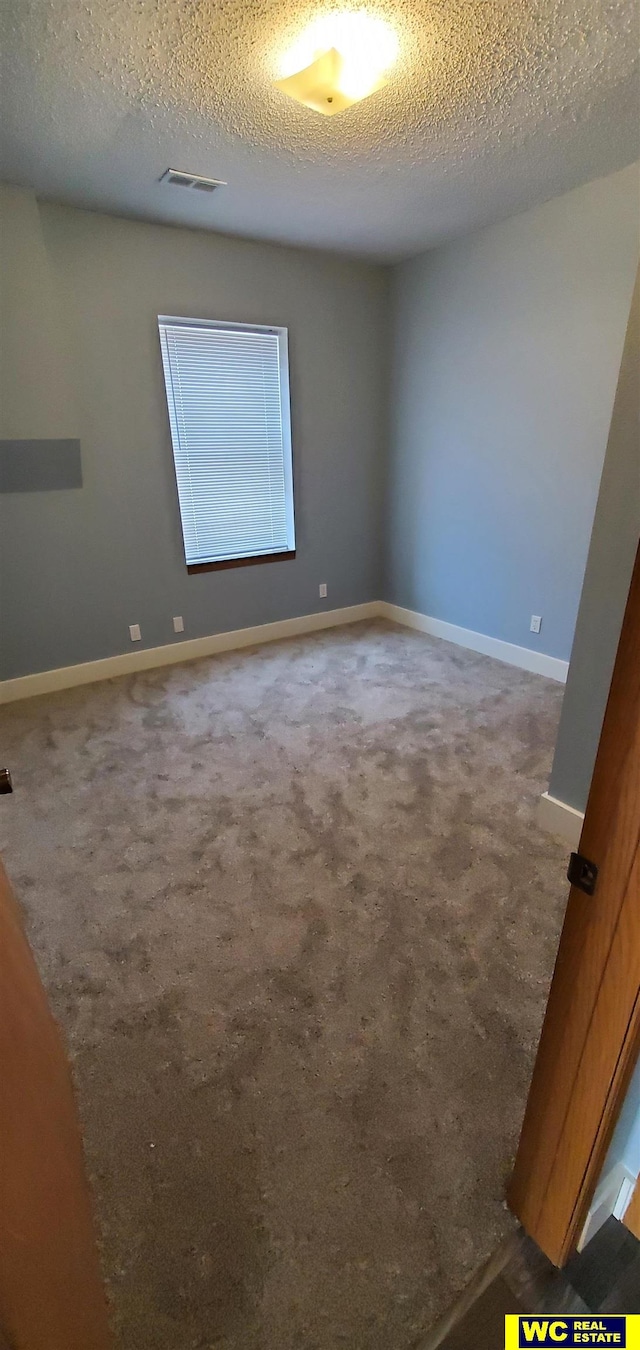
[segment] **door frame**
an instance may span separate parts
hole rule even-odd
[[[630,1199],[622,1219],[622,1221],[638,1240],[640,1240],[640,1178],[636,1183]]]
[[[23,925],[21,912],[0,859],[0,1169],[0,1350],[109,1350],[112,1346],[106,1297],[101,1274],[90,1190],[85,1166],[81,1128],[65,1044],[52,1013]]]
[[[562,1266],[576,1248],[640,1048],[640,552],[638,548],[578,852],[599,866],[596,894],[589,897],[574,885],[571,889],[513,1174],[507,1190],[508,1203],[529,1234],[556,1265]]]

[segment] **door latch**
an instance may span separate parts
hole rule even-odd
[[[588,895],[593,895],[596,888],[598,873],[598,866],[583,855],[576,852],[571,852],[567,873],[567,877],[571,885],[575,886]]]

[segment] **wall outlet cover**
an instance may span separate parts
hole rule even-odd
[[[129,626],[129,629],[131,641],[141,641],[141,630],[139,624],[133,624]]]
[[[173,616],[173,628],[176,633],[180,633],[184,631],[184,622],[182,616]]]
[[[541,631],[542,616],[536,615],[532,615],[530,623],[530,632],[537,634]]]
[[[327,584],[322,582],[319,586],[319,594],[320,598],[327,598]]]

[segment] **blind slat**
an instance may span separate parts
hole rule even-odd
[[[295,546],[285,330],[270,330],[159,318],[158,322],[186,561],[190,564],[293,550]]]

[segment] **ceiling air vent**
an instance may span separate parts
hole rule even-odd
[[[202,192],[211,193],[218,188],[227,185],[225,181],[213,179],[179,170],[168,168],[161,177],[160,181],[187,189],[194,189]]]

